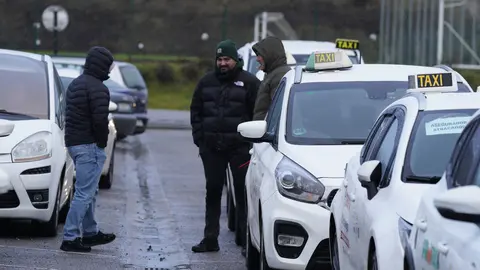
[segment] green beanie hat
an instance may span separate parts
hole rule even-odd
[[[217,45],[216,52],[216,59],[223,56],[229,57],[236,61],[237,62],[239,61],[238,56],[236,45],[232,40],[227,39],[227,40],[222,41]]]

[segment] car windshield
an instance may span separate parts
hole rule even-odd
[[[107,85],[107,88],[115,88],[113,89],[123,88],[125,88],[111,79],[109,79],[103,82],[106,87]]]
[[[45,119],[49,119],[49,94],[46,65],[40,61],[21,56],[17,56],[0,54],[0,80],[2,83],[2,87],[0,87],[0,118],[9,115],[18,114],[16,118],[23,119],[28,118]]]
[[[297,65],[306,65],[307,62],[309,57],[310,57],[310,54],[293,54],[294,59],[295,58]],[[353,64],[358,64],[359,62],[356,56],[354,55],[350,55],[348,56]]]
[[[402,180],[406,182],[418,182],[435,183],[440,179],[443,174],[457,140],[468,121],[476,111],[475,109],[458,109],[456,110],[428,111],[419,112],[407,148],[402,177]]]
[[[83,72],[83,63],[82,65],[78,64],[66,63],[54,63],[55,67],[58,69],[74,69],[79,71],[80,73]]]
[[[122,75],[122,77],[127,87],[132,88],[141,89],[145,89],[146,85],[144,80],[141,74],[136,67],[128,65],[124,66],[120,66],[120,70]]]
[[[319,82],[294,84],[291,90],[288,104],[286,137],[288,142],[292,144],[313,145],[332,145],[354,143],[362,144],[368,135],[374,123],[381,111],[394,101],[404,96],[408,86],[408,82],[394,81],[354,81],[350,82]],[[470,91],[463,85],[459,85],[462,92]]]

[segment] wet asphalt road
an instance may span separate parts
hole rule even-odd
[[[87,254],[78,254],[66,253],[58,249],[61,242],[61,228],[56,238],[43,238],[35,236],[35,230],[27,222],[11,222],[1,225],[0,234],[0,269],[102,269],[141,269],[244,270],[244,260],[234,242],[234,236],[226,227],[226,214],[222,215],[220,242],[220,252],[207,254],[193,254],[189,249],[202,238],[203,228],[205,183],[200,159],[191,138],[191,130],[148,130],[143,134],[118,142],[115,154],[115,179],[111,190],[100,190],[97,202],[96,215],[101,231],[117,233],[117,239],[111,244],[93,248],[92,252]]]

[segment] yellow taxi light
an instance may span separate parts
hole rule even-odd
[[[348,68],[352,67],[352,63],[350,59],[345,52],[339,50],[337,51],[321,51],[313,52],[310,56],[306,64],[305,69],[307,71],[314,71],[331,70]]]
[[[458,92],[458,86],[456,78],[452,72],[445,73],[420,74],[412,75],[408,77],[408,92],[419,92],[423,93],[432,92]]]
[[[343,39],[339,38],[335,40],[336,47],[337,49],[352,50],[359,50],[360,43],[358,40],[350,39]]]

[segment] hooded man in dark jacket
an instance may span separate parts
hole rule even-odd
[[[266,74],[258,91],[254,112],[254,120],[264,120],[268,111],[277,87],[281,79],[287,72],[291,70],[287,64],[287,60],[284,47],[282,41],[275,37],[267,37],[256,44],[251,48],[257,56],[257,60],[260,64],[260,70],[263,70]]]
[[[105,234],[99,231],[94,215],[99,181],[106,157],[104,149],[106,147],[109,133],[108,124],[109,104],[110,100],[109,89],[102,83],[109,78],[108,74],[113,68],[113,55],[104,47],[92,47],[87,55],[83,73],[71,82],[66,92],[65,143],[69,153],[73,160],[76,171],[75,191],[65,223],[63,241],[60,248],[65,251],[82,252],[90,252],[92,246],[110,243],[115,239],[115,234]]]
[[[237,217],[240,223],[239,230],[244,237],[246,224],[244,194],[245,177],[250,159],[249,149],[250,145],[237,133],[237,127],[240,123],[252,120],[256,94],[260,82],[256,77],[242,69],[243,64],[238,55],[235,43],[227,39],[218,44],[216,52],[216,67],[215,71],[207,73],[199,82],[194,92],[190,109],[193,140],[199,151],[203,163],[206,181],[206,204],[204,237],[200,243],[192,247],[192,252],[210,252],[219,250],[218,239],[220,227],[219,222],[221,211],[221,201],[227,164],[230,164],[234,183]]]

